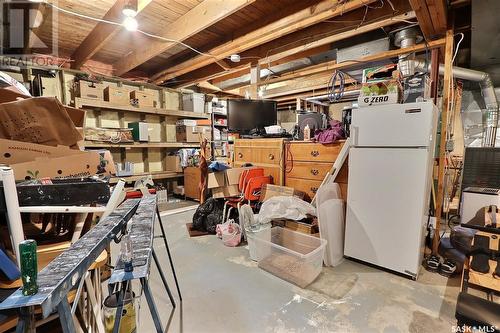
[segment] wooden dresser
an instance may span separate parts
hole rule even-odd
[[[306,193],[306,199],[311,200],[320,186],[325,176],[330,170],[334,162],[339,154],[344,142],[342,141],[336,143],[323,145],[323,144],[300,141],[286,142],[285,182],[285,186],[289,186]],[[348,176],[347,159],[337,176],[336,181],[340,186],[343,200],[347,200],[347,190]]]
[[[236,139],[234,145],[234,167],[241,167],[246,163],[250,163],[254,166],[263,167],[266,175],[270,175],[274,178],[274,183],[278,185],[284,185],[284,145],[285,139]]]

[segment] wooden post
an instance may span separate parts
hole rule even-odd
[[[249,88],[250,96],[251,99],[259,99],[258,92],[260,80],[260,66],[258,62],[254,62],[256,63],[252,63],[250,70],[250,82],[251,84]]]
[[[431,52],[431,98],[433,98],[434,104],[437,105],[438,92],[439,72],[439,49],[432,49]]]
[[[436,220],[436,226],[433,240],[432,253],[437,255],[440,238],[440,227],[442,211],[444,199],[444,182],[445,164],[446,142],[448,117],[448,113],[451,112],[450,95],[453,83],[452,80],[452,62],[454,41],[453,36],[453,29],[448,29],[446,33],[446,39],[444,60],[445,68],[443,86],[443,93],[441,119],[441,133],[439,151],[438,182],[436,210],[435,214]]]

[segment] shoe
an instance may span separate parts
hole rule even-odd
[[[450,277],[456,273],[457,268],[456,264],[453,260],[449,259],[446,259],[442,264],[440,264],[438,271],[439,274],[449,278]]]
[[[426,261],[424,266],[428,271],[433,272],[437,272],[439,268],[440,264],[440,259],[439,257],[435,255],[430,255],[432,256],[428,257]]]

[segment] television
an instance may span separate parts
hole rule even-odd
[[[277,102],[270,100],[231,99],[227,102],[228,124],[228,128],[229,132],[236,132],[244,135],[251,133],[249,132],[256,133],[252,130],[257,130],[257,133],[264,134],[264,127],[278,124],[277,123]]]

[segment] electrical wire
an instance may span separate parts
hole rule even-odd
[[[337,70],[335,70],[330,79],[328,85],[328,98],[331,103],[334,103],[340,101],[344,94],[345,86],[345,73],[341,71]]]
[[[220,59],[208,53],[199,50],[179,40],[173,39],[168,38],[157,35],[138,29],[136,31],[148,37],[158,39],[166,42],[175,43],[183,46],[187,48],[200,55],[206,56],[215,59],[215,62],[225,70],[229,70],[227,67],[220,63]],[[123,27],[122,23],[112,21],[98,18],[83,14],[78,13],[67,9],[62,8],[53,3],[51,3],[46,0],[42,0],[41,3],[45,3],[48,5],[61,12],[78,17],[102,23]]]

